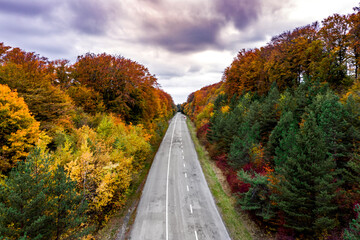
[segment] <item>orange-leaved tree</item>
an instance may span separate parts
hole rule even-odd
[[[29,151],[33,146],[39,137],[40,132],[39,128],[39,124],[30,113],[28,107],[22,98],[18,96],[17,92],[11,90],[8,86],[0,84],[0,171],[5,172],[14,166],[20,160],[26,157]]]
[[[30,52],[26,52],[18,48],[8,48],[0,57],[0,84],[6,84],[12,89],[17,91],[19,96],[23,97],[30,110],[34,115],[35,119],[41,123],[41,128],[49,130],[53,129],[55,125],[69,125],[69,120],[73,107],[71,100],[66,94],[57,87],[53,86],[52,84],[55,75],[46,58],[41,57],[34,53]]]

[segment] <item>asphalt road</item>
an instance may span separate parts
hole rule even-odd
[[[184,115],[178,113],[172,120],[167,132],[156,155],[143,190],[142,196],[138,206],[136,218],[130,235],[130,239],[135,240],[159,240],[163,239],[168,240],[193,240],[212,239],[221,240],[230,238],[218,211],[201,169],[194,146],[189,133]]]

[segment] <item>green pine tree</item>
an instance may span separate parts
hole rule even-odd
[[[359,187],[360,182],[351,176],[358,176],[352,164],[356,161],[356,154],[354,154],[355,148],[360,139],[358,129],[353,125],[355,116],[352,116],[353,112],[346,109],[344,105],[340,102],[338,97],[330,89],[327,92],[319,94],[315,97],[313,103],[308,106],[308,110],[314,111],[317,123],[324,133],[324,139],[327,151],[334,159],[336,163],[336,167],[338,174],[336,178],[342,180],[342,184],[338,191],[341,192],[341,197],[338,201],[340,209],[338,212],[339,219],[344,223],[348,223],[348,217],[351,213],[355,199],[359,199]]]
[[[336,164],[332,158],[328,156],[323,133],[317,124],[315,116],[313,112],[309,112],[306,116],[294,143],[294,149],[289,154],[288,158],[278,170],[279,178],[281,181],[277,186],[278,193],[273,195],[273,199],[277,204],[278,208],[284,212],[286,222],[285,226],[293,229],[305,239],[312,238],[317,235],[322,235],[337,225],[336,212],[337,206],[334,200],[336,196],[336,189],[342,183],[334,180],[337,173],[335,170]]]
[[[339,165],[341,159],[345,158],[349,159],[349,155],[352,151],[353,144],[357,134],[357,132],[347,120],[347,115],[349,114],[345,109],[342,103],[340,102],[338,97],[331,91],[328,91],[324,94],[318,94],[315,98],[313,103],[308,108],[314,112],[316,116],[318,125],[322,130],[324,134],[325,143],[329,153],[331,153],[333,157],[337,159]]]
[[[280,167],[287,160],[290,151],[292,151],[294,145],[296,133],[298,132],[297,122],[295,120],[292,112],[285,112],[281,117],[278,123],[274,129],[271,133],[269,140],[267,144],[267,153],[269,156],[273,156],[273,165],[276,167]]]
[[[352,219],[352,220],[349,225],[349,229],[346,229],[344,232],[344,239],[347,240],[359,240],[360,238],[360,204],[357,204],[354,209],[356,213],[356,219]]]
[[[351,95],[347,98],[346,103],[344,106],[345,109],[348,114],[346,117],[347,121],[356,129],[359,131],[360,129],[360,112],[359,103],[354,99],[355,98]]]
[[[269,188],[269,183],[267,177],[256,173],[252,174],[248,173],[241,169],[238,173],[239,179],[245,183],[250,184],[249,191],[243,193],[239,199],[239,204],[243,210],[253,211],[256,215],[262,217],[265,221],[275,217],[275,206],[272,205],[270,198],[271,194],[271,190]]]
[[[251,98],[249,94],[245,95],[246,96],[241,96],[239,100],[235,104],[235,96],[231,99],[230,106],[230,111],[227,113],[223,113],[220,111],[221,105],[219,104],[225,104],[221,97],[218,98],[214,108],[214,114],[212,118],[211,116],[209,130],[207,134],[207,140],[215,146],[218,153],[229,153],[231,144],[233,143],[235,135],[237,137],[239,127],[242,124],[247,113],[247,109],[251,106]]]
[[[280,94],[276,85],[275,82],[274,82],[268,94],[261,103],[260,108],[260,113],[261,113],[259,118],[260,130],[261,138],[262,136],[263,141],[267,141],[271,132],[275,127],[276,126],[279,119],[279,111],[277,108],[279,102]]]
[[[49,166],[53,164],[51,156],[42,154],[39,148],[35,148],[25,161],[20,163],[17,167],[12,169],[8,178],[5,179],[5,183],[0,189],[0,236],[9,239],[78,239],[82,236],[88,234],[91,229],[85,227],[87,219],[85,213],[87,205],[86,202],[82,202],[82,196],[76,192],[76,185],[65,172],[63,167],[58,166],[55,170],[50,171]]]
[[[302,117],[305,112],[305,108],[311,104],[312,103],[313,103],[315,97],[319,94],[323,94],[327,92],[328,90],[328,85],[320,83],[319,81],[313,81],[309,78],[307,76],[304,80],[294,92],[293,94],[295,102],[295,104],[290,101],[288,106],[284,107],[288,110],[290,110],[294,113],[294,118],[298,121],[300,121]]]
[[[260,109],[261,107],[259,101],[254,101],[250,106],[243,118],[243,120],[240,124],[233,141],[230,147],[229,156],[229,163],[236,169],[238,169],[250,161],[250,150],[254,145],[260,143],[260,125],[259,121],[260,115]]]
[[[260,128],[259,123],[251,124],[251,121],[247,121],[241,125],[238,131],[237,136],[234,137],[234,141],[231,145],[229,155],[229,163],[234,169],[238,169],[251,161],[250,152],[251,148],[260,141]]]
[[[52,224],[51,217],[46,215],[49,210],[47,202],[48,189],[46,185],[49,178],[46,161],[39,162],[40,158],[40,150],[38,149],[31,153],[25,162],[20,162],[18,166],[12,169],[9,176],[5,181],[5,185],[0,188],[0,197],[2,201],[0,204],[0,236],[10,239],[18,239],[26,236],[32,239],[50,239],[51,235],[51,228]]]
[[[76,184],[66,173],[62,166],[57,166],[56,170],[55,170],[50,179],[51,183],[50,188],[50,196],[49,204],[51,209],[50,216],[52,219],[53,223],[52,227],[53,234],[56,240],[61,239],[65,235],[69,239],[77,239],[80,237],[89,233],[90,228],[79,229],[80,224],[87,222],[87,217],[85,213],[87,207],[87,203],[82,201],[83,200],[82,195],[76,192]]]

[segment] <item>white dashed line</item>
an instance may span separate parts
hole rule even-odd
[[[190,205],[190,211],[192,215],[193,213],[193,211],[191,203]]]
[[[195,229],[195,236],[196,240],[198,240],[197,231]]]
[[[187,173],[185,173],[185,178],[187,178]]]
[[[184,168],[186,167],[185,163],[183,164]]]
[[[189,186],[187,184],[187,190],[189,193]]]

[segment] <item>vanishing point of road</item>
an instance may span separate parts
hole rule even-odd
[[[198,160],[197,155],[186,124],[185,116],[178,112],[171,121],[170,125],[156,155],[143,190],[142,196],[137,209],[137,213],[135,221],[133,225],[130,237],[131,240],[197,240],[210,239],[217,240],[226,240],[230,239],[229,235],[218,211],[206,181]]]

